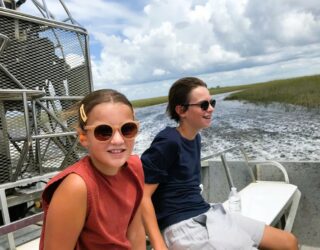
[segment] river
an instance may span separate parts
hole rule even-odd
[[[248,155],[250,160],[267,160],[290,161],[320,161],[320,111],[315,109],[311,110],[304,108],[291,105],[280,105],[275,103],[267,105],[258,105],[237,101],[227,101],[223,99],[227,94],[214,95],[217,102],[211,127],[201,131],[202,141],[202,157],[217,153],[233,146],[242,145]],[[156,134],[166,126],[175,126],[175,122],[171,121],[167,116],[165,112],[166,104],[160,104],[135,110],[137,119],[140,121],[140,133],[136,140],[135,153],[140,154],[148,147]]]

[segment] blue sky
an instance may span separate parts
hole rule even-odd
[[[237,85],[320,73],[320,6],[317,0],[267,0],[263,1],[253,0],[121,0],[114,1],[100,0],[83,1],[72,0],[64,0],[65,3],[75,20],[89,31],[92,70],[94,89],[115,88],[126,94],[130,100],[166,95],[171,84],[177,79],[183,76],[197,76],[205,80],[210,87]],[[58,20],[62,20],[66,15],[57,0],[47,0],[48,7]],[[32,13],[32,1],[28,0],[21,8],[22,12]]]

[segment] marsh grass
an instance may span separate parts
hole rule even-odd
[[[131,101],[134,107],[136,108],[140,107],[144,107],[154,105],[160,104],[168,102],[168,97],[166,96],[160,96],[162,97],[149,98],[145,99],[135,100]],[[250,85],[242,85],[240,86],[222,87],[210,88],[209,90],[211,94],[217,94],[229,92],[246,89],[247,88],[252,86]]]
[[[320,75],[315,75],[313,76],[309,76],[280,80],[276,80],[268,82],[235,86],[210,88],[209,90],[211,94],[219,94],[228,92],[239,91],[232,94],[225,98],[227,100],[242,100],[258,104],[267,104],[272,102],[276,102],[303,106],[309,108],[320,108]],[[160,97],[136,100],[132,101],[133,107],[142,107],[165,103],[169,100],[167,96],[162,96]]]
[[[278,80],[262,83],[254,84],[250,87],[242,91],[232,94],[225,98],[227,100],[241,100],[248,101],[253,103],[262,104],[266,104],[274,102],[297,105],[303,106],[309,108],[320,108],[320,75],[316,75],[314,76],[308,76],[290,79]]]
[[[149,98],[145,99],[135,100],[131,101],[132,105],[136,108],[150,106],[165,103],[168,101],[168,97],[166,96],[160,96],[162,97]]]
[[[230,92],[242,90],[250,88],[252,88],[252,84],[250,85],[243,85],[235,86],[225,87],[221,87],[209,88],[210,94],[214,95],[216,94],[220,94]],[[254,83],[253,85],[255,85]]]

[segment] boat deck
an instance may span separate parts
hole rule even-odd
[[[34,250],[39,248],[39,244],[40,238],[36,238],[38,239],[35,239],[22,245],[17,247],[16,249],[19,250]]]
[[[293,226],[292,231],[297,237],[299,241],[301,250],[320,250],[320,218],[319,214],[320,208],[320,195],[319,191],[320,183],[320,162],[281,162],[287,170],[290,180],[290,182],[298,186],[301,193],[301,198],[296,217]],[[203,196],[210,202],[221,202],[225,200],[228,194],[227,182],[220,162],[214,162],[214,164],[209,167],[204,166],[202,169],[202,174],[204,189]],[[15,242],[18,250],[38,249],[40,230],[41,232],[41,224],[37,225],[33,225],[15,232]],[[6,236],[0,236],[0,250],[5,250],[9,249]],[[233,162],[231,165],[239,167],[240,162]],[[240,178],[241,174],[234,174]],[[272,178],[276,177],[272,174]]]

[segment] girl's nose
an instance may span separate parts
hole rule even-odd
[[[116,130],[111,140],[111,143],[114,144],[120,144],[124,143],[124,140],[122,136],[119,131],[120,130]]]

